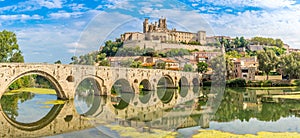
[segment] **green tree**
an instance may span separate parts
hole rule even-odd
[[[110,64],[108,60],[106,59],[101,61],[100,60],[99,66],[110,66]]]
[[[278,60],[276,55],[274,51],[270,50],[265,50],[267,51],[260,51],[257,53],[257,57],[259,62],[259,70],[263,71],[267,76],[267,80],[268,80],[270,71],[274,69],[278,63]]]
[[[192,72],[193,70],[193,68],[191,64],[185,64],[183,70],[183,71],[188,72]]]
[[[280,58],[278,66],[278,69],[281,71],[282,75],[288,75],[289,77],[289,79],[296,79],[300,78],[300,53],[296,52],[294,52],[288,55],[282,55]]]
[[[71,58],[72,62],[69,64],[78,64],[78,57],[76,56],[72,56]]]
[[[141,68],[142,66],[142,62],[140,61],[133,61],[130,66],[130,67],[135,68]]]
[[[22,53],[19,49],[19,46],[17,42],[17,38],[15,34],[15,33],[8,31],[4,30],[0,32],[0,62],[24,62],[24,56],[23,58]]]
[[[197,69],[198,73],[205,73],[208,69],[208,64],[204,62],[198,62],[197,65]]]
[[[63,63],[59,60],[58,60],[53,63],[55,64],[59,64]]]

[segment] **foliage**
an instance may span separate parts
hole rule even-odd
[[[274,51],[277,56],[283,55],[286,51],[286,49],[282,47],[281,48],[279,47],[268,47],[270,48],[267,47],[266,49]]]
[[[159,69],[165,69],[166,65],[166,63],[164,62],[158,62],[157,64],[156,62],[156,67],[154,68]]]
[[[103,60],[99,62],[99,66],[110,66],[110,64],[109,60],[105,59],[106,60]]]
[[[201,45],[201,43],[196,41],[192,41],[187,44],[191,45]]]
[[[143,54],[143,50],[141,49],[139,48],[141,47],[136,46],[138,47],[129,47],[119,48],[117,52],[116,51],[115,56],[141,56]]]
[[[246,85],[246,80],[245,79],[237,78],[239,79],[230,80],[226,82],[226,86],[233,87],[245,87]]]
[[[288,75],[289,77],[289,79],[296,79],[300,78],[300,53],[296,52],[294,52],[288,55],[282,55],[279,61],[278,68],[282,73],[284,75]]]
[[[11,84],[8,88],[10,90],[14,90],[22,88],[35,87],[51,88],[54,89],[53,85],[45,78],[39,75],[27,75],[29,76],[24,76],[18,79]]]
[[[19,45],[17,43],[17,38],[15,34],[15,33],[8,31],[4,30],[0,32],[0,62],[24,62],[24,56],[23,58],[22,53],[19,49]]]
[[[119,49],[120,48],[122,47],[123,43],[124,42],[114,42],[110,40],[109,40],[105,42],[105,46],[102,48],[101,53],[105,53],[108,57],[115,56]]]
[[[133,61],[130,65],[130,67],[135,68],[141,68],[142,66],[142,65],[141,61]]]
[[[226,55],[225,58],[225,63],[226,67],[225,65],[226,73],[226,77],[227,79],[231,79],[233,77],[234,69],[234,64],[231,60],[229,56]]]
[[[234,43],[235,48],[243,47],[247,47],[249,43],[243,36],[242,37],[238,38],[240,37],[236,37],[233,41],[233,45]]]
[[[270,50],[265,50],[267,51],[259,51],[257,54],[257,56],[259,64],[259,70],[263,71],[267,75],[267,79],[268,81],[269,74],[271,70],[275,69],[278,60],[276,55],[274,51]]]
[[[232,51],[230,51],[226,52],[226,56],[228,56],[230,58],[240,58],[244,55],[242,55],[236,51],[234,50]]]
[[[11,95],[4,95],[2,96],[0,101],[2,109],[8,117],[14,120],[16,120],[16,117],[19,115],[18,110],[18,102],[20,101],[22,103],[33,98],[35,95],[31,93],[27,92],[21,92],[23,93],[19,93]]]
[[[172,49],[170,50],[165,53],[166,57],[172,57],[179,56],[190,55],[190,51],[186,49]]]
[[[123,67],[139,68],[143,67],[140,65],[143,64],[139,61],[134,61],[133,59],[129,59],[127,60],[123,60],[120,62],[120,66]]]
[[[88,65],[93,65],[99,60],[96,58],[99,58],[98,53],[99,52],[93,52],[83,55],[79,56],[79,58],[75,56],[74,56],[70,59],[73,61],[69,64],[73,64]]]
[[[63,63],[59,60],[57,61],[55,61],[54,64],[59,64]]]
[[[252,44],[260,45],[275,46],[279,47],[279,48],[283,47],[283,43],[284,44],[282,40],[280,39],[275,39],[275,40],[272,38],[256,37],[255,37],[250,40]]]
[[[205,73],[208,69],[208,64],[204,62],[198,62],[197,65],[197,72],[200,73]]]
[[[33,84],[33,82],[32,82],[35,76],[25,76],[17,80],[10,85],[8,89],[13,90],[19,89],[23,87],[31,87]]]
[[[191,64],[185,64],[183,70],[183,71],[188,72],[192,72],[193,70],[193,68]]]

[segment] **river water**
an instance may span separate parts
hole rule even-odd
[[[256,134],[261,131],[276,132],[300,132],[300,100],[282,100],[278,102],[261,102],[264,95],[279,94],[287,94],[299,91],[299,88],[226,88],[220,105],[215,112],[208,112],[207,101],[209,96],[210,88],[193,88],[187,87],[180,90],[172,89],[158,89],[155,91],[144,91],[139,95],[135,95],[131,93],[118,93],[112,96],[102,96],[91,94],[93,91],[78,92],[74,100],[66,101],[57,101],[56,95],[52,94],[38,94],[35,92],[22,92],[14,94],[3,95],[1,99],[1,112],[0,121],[2,128],[0,131],[1,137],[38,137],[42,136],[61,137],[122,137],[157,136],[172,135],[172,132],[177,132],[176,137],[190,137],[198,133],[199,130],[217,130],[239,134]]]

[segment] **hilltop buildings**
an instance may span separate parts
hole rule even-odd
[[[123,46],[126,47],[134,47],[138,46],[143,49],[148,48],[152,48],[156,50],[166,49],[171,48],[183,48],[191,50],[197,49],[200,50],[215,50],[218,48],[209,46],[204,46],[207,44],[206,37],[206,32],[204,31],[199,31],[195,33],[191,32],[179,31],[175,29],[177,28],[170,29],[169,30],[167,26],[167,22],[166,18],[161,18],[157,21],[159,22],[151,23],[150,23],[148,18],[146,18],[143,23],[143,32],[127,32],[121,35],[121,41],[123,42]]]

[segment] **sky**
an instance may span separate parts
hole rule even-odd
[[[86,0],[29,0],[25,1],[15,0],[0,0],[0,30],[7,30],[16,33],[19,45],[25,58],[25,62],[32,63],[52,63],[60,59],[65,65],[71,62],[71,57],[98,50],[106,40],[113,40],[125,32],[141,32],[144,18],[149,18],[152,23],[162,16],[167,18],[169,28],[175,28],[178,30],[196,32],[200,30],[206,31],[208,36],[221,35],[233,37],[242,36],[249,38],[257,36],[279,38],[289,45],[293,48],[300,48],[300,0],[290,0],[188,0]]]

